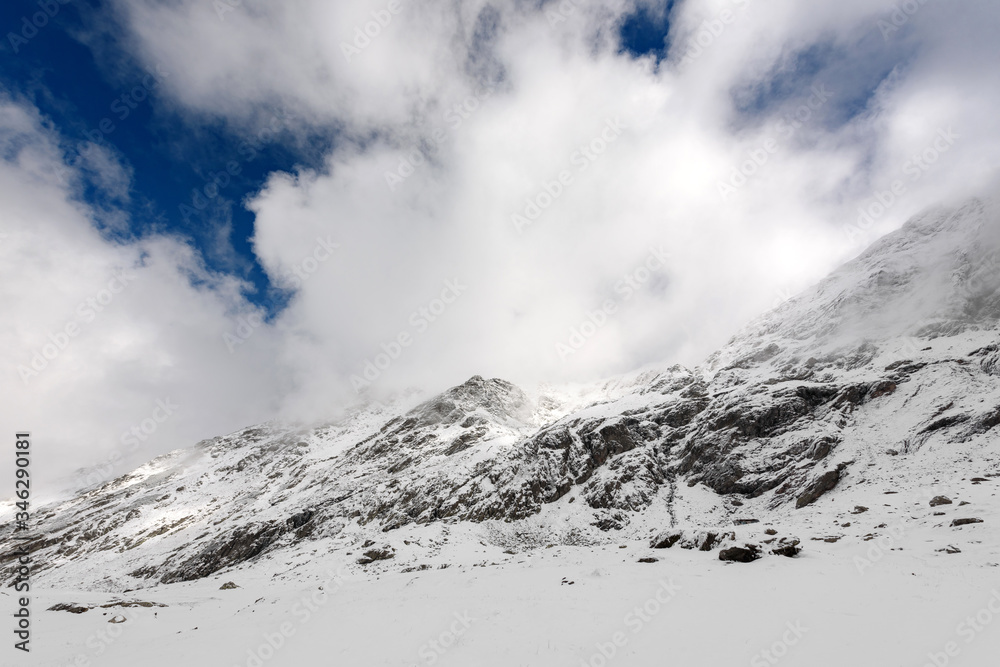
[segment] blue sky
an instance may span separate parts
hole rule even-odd
[[[80,145],[95,138],[109,147],[132,171],[131,189],[128,200],[116,200],[93,181],[84,193],[85,201],[97,210],[109,208],[125,212],[125,228],[99,224],[108,237],[124,241],[152,233],[184,235],[201,253],[209,269],[235,274],[248,283],[247,299],[274,314],[286,304],[288,292],[274,287],[256,260],[249,241],[253,232],[253,216],[241,203],[246,196],[260,188],[269,173],[317,164],[332,140],[332,133],[308,133],[305,144],[292,138],[286,128],[272,135],[233,132],[223,120],[182,113],[159,94],[158,83],[169,71],[151,72],[136,64],[104,24],[104,34],[94,34],[94,24],[107,19],[107,7],[99,0],[78,0],[65,5],[26,43],[5,38],[0,66],[0,82],[6,90],[33,103],[63,135],[67,160],[72,160]],[[31,0],[12,0],[0,6],[0,25],[21,27],[10,32],[21,35],[24,16],[35,16],[42,8]],[[226,174],[228,164],[236,161],[239,174]],[[212,183],[224,185],[214,191]]]
[[[209,270],[235,274],[247,282],[246,298],[273,317],[286,306],[290,292],[272,284],[254,255],[251,241],[255,216],[241,204],[247,196],[258,191],[272,172],[318,167],[336,139],[335,129],[304,125],[296,120],[282,121],[278,132],[265,134],[233,130],[224,120],[183,112],[160,95],[158,83],[171,72],[140,67],[115,37],[118,32],[106,24],[109,8],[100,0],[76,0],[65,5],[53,4],[60,9],[26,44],[9,37],[24,32],[23,20],[45,9],[32,0],[12,0],[0,7],[0,26],[19,26],[3,43],[4,58],[0,62],[0,84],[13,95],[27,99],[52,122],[65,139],[64,149],[70,161],[81,144],[96,139],[110,148],[131,171],[132,181],[128,200],[114,198],[92,181],[83,196],[95,210],[110,209],[124,213],[124,228],[96,222],[108,237],[125,241],[153,233],[184,235],[200,252]],[[618,27],[621,50],[636,57],[650,55],[659,60],[665,57],[671,3],[655,9],[644,6],[625,16]]]
[[[636,57],[651,55],[659,61],[665,58],[669,49],[670,13],[674,4],[674,0],[670,0],[659,5],[647,6],[640,6],[622,19],[619,28],[622,51]]]

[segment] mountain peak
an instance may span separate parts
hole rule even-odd
[[[410,413],[425,425],[438,424],[448,425],[458,422],[475,413],[490,417],[502,423],[510,421],[522,424],[531,423],[532,405],[526,394],[514,384],[497,378],[487,380],[477,374],[462,384],[447,390],[438,396],[414,408]]]
[[[457,522],[518,521],[553,512],[577,541],[605,542],[629,535],[642,540],[657,529],[696,525],[730,525],[736,512],[752,521],[786,518],[873,479],[896,478],[901,467],[967,466],[976,451],[975,474],[998,474],[995,429],[1000,423],[1000,357],[996,343],[1000,304],[1000,264],[990,263],[1000,249],[995,209],[979,201],[954,209],[939,209],[920,216],[809,290],[756,321],[694,373],[680,367],[648,369],[575,391],[545,391],[536,405],[519,387],[505,380],[477,375],[412,408],[411,402],[365,406],[339,420],[311,429],[272,423],[246,429],[158,459],[141,470],[38,513],[39,539],[26,547],[39,554],[39,576],[114,590],[206,577],[278,550],[320,548],[347,553],[359,533],[390,534],[404,527],[429,537]],[[12,542],[10,525],[0,527],[0,546]]]
[[[709,368],[716,369],[731,365],[786,364],[795,357],[840,354],[862,345],[907,338],[919,345],[938,336],[983,329],[994,330],[1000,317],[1000,213],[994,203],[976,198],[958,207],[938,207],[924,212],[875,243],[855,259],[841,266],[824,280],[754,321],[709,360]]]

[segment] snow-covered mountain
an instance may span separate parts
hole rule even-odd
[[[477,377],[434,397],[411,396],[360,406],[339,419],[313,427],[266,423],[165,455],[109,483],[37,512],[37,539],[28,545],[38,563],[37,578],[46,585],[118,592],[207,577],[234,568],[267,562],[276,576],[299,566],[302,554],[339,554],[357,568],[414,569],[441,555],[455,530],[513,553],[543,543],[596,545],[629,539],[712,549],[729,542],[766,539],[761,527],[788,521],[805,531],[802,517],[840,517],[845,499],[929,487],[945,478],[990,485],[1000,472],[1000,221],[996,209],[978,199],[956,209],[933,211],[919,216],[814,287],[752,323],[698,368],[660,367],[585,387],[547,389],[532,396],[507,381]],[[0,529],[2,551],[10,551],[10,526]]]

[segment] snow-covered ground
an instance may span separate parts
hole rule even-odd
[[[726,565],[701,552],[677,551],[650,565],[634,562],[643,546],[630,543],[626,549],[565,547],[524,557],[524,562],[371,577],[348,576],[341,583],[327,582],[321,573],[275,584],[260,567],[232,576],[243,588],[221,592],[218,579],[170,586],[142,596],[167,608],[96,609],[85,613],[45,612],[37,620],[33,665],[95,664],[112,666],[207,665],[544,665],[617,664],[638,666],[776,664],[761,652],[766,650],[783,664],[817,667],[840,665],[924,665],[928,653],[943,652],[951,641],[961,650],[950,664],[994,666],[1000,640],[1000,584],[995,569],[973,562],[988,549],[976,549],[963,556],[939,556],[919,550],[919,537],[899,541],[903,552],[890,552],[862,577],[850,559],[868,554],[860,545],[823,546],[798,559],[771,558],[748,566]],[[52,591],[37,595],[39,606],[74,598],[82,602],[107,603],[108,597]],[[124,613],[128,621],[110,625],[109,618]],[[979,618],[979,633],[968,618]]]
[[[662,366],[592,385],[524,391],[507,382],[477,377],[436,397],[410,395],[387,405],[371,403],[318,426],[263,424],[162,457],[131,473],[36,513],[32,654],[4,665],[347,665],[561,666],[772,665],[891,667],[993,666],[1000,647],[1000,271],[997,211],[975,201],[957,210],[931,212],[884,239],[826,280],[758,320],[696,370]],[[749,563],[724,562],[722,550],[749,545],[764,557]],[[0,547],[13,545],[10,526],[0,527]],[[793,558],[771,552],[790,544],[802,548]]]
[[[834,492],[808,508],[772,522],[734,528],[740,541],[762,542],[770,526],[781,536],[799,536],[805,548],[796,559],[770,555],[750,564],[722,563],[715,552],[651,548],[648,540],[607,540],[596,546],[543,545],[513,549],[489,541],[488,527],[464,524],[409,527],[386,535],[352,525],[338,539],[280,552],[213,577],[117,595],[69,590],[35,591],[35,636],[31,661],[6,664],[73,665],[319,665],[645,666],[684,665],[921,666],[934,663],[984,667],[995,664],[1000,644],[1000,547],[995,532],[1000,518],[996,496],[1000,478],[978,483],[934,474],[930,459],[925,472],[874,470],[867,483]],[[396,557],[361,567],[355,562],[367,540],[395,547]],[[56,604],[103,605],[118,601],[158,603],[166,607],[96,607],[80,614],[42,610]],[[566,519],[555,509],[525,525],[551,527]],[[693,488],[680,505],[702,508],[706,499]],[[951,527],[955,518],[981,518],[985,523]],[[953,503],[931,507],[930,500],[942,494]],[[230,580],[239,588],[220,590]]]

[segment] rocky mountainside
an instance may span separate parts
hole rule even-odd
[[[37,538],[28,546],[36,555],[39,578],[74,586],[121,590],[195,579],[311,541],[333,550],[358,546],[338,539],[358,526],[390,535],[403,527],[516,522],[554,511],[580,541],[622,532],[635,536],[672,528],[729,525],[802,511],[851,486],[882,483],[929,468],[965,476],[1000,474],[1000,336],[1000,216],[989,204],[975,200],[958,209],[932,211],[911,221],[819,284],[751,324],[698,369],[654,368],[584,388],[549,390],[531,396],[507,381],[477,377],[426,401],[406,396],[388,404],[367,404],[330,423],[307,427],[270,422],[160,457],[133,472],[36,514]],[[10,551],[10,527],[0,530],[3,553]]]

